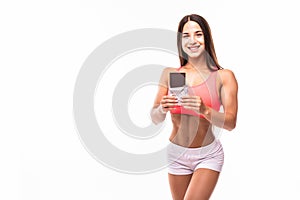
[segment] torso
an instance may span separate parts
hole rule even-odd
[[[212,130],[212,126],[210,122],[204,118],[199,118],[201,117],[188,114],[177,114],[171,113],[171,117],[173,125],[173,129],[170,137],[170,141],[181,146],[193,148],[205,146],[211,143],[215,138]],[[202,84],[204,82],[209,78],[211,74],[207,74],[202,76],[197,73],[199,72],[193,71],[188,71],[182,68],[178,71],[182,71],[186,72],[186,79],[187,85],[191,86],[191,87]],[[218,77],[216,80],[216,90],[219,99],[220,94],[221,82]],[[212,73],[219,73],[217,72],[209,72]],[[179,70],[174,69],[177,71]]]
[[[171,117],[173,125],[173,129],[170,138],[169,138],[172,142],[181,146],[194,148],[197,147],[205,146],[211,143],[214,139],[214,134],[213,134],[210,122],[203,118],[200,118],[196,116],[180,114],[171,114]]]

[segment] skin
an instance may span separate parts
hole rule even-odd
[[[206,146],[215,140],[212,130],[212,125],[214,125],[229,130],[234,129],[236,124],[237,112],[238,107],[237,98],[238,85],[233,72],[226,69],[218,70],[217,83],[217,89],[219,97],[224,109],[223,113],[212,109],[203,103],[200,96],[188,96],[184,97],[181,105],[198,113],[203,114],[205,118],[200,118],[196,116],[179,114],[171,114],[173,128],[170,137],[170,141],[179,145],[192,148]],[[179,70],[186,73],[186,79],[187,85],[192,86],[200,84],[205,81],[211,72],[207,66],[204,55],[205,50],[204,37],[200,26],[195,21],[189,21],[183,26],[182,42],[183,50],[188,56],[188,63]],[[208,200],[212,193],[218,180],[219,172],[209,169],[201,168],[196,170],[193,174],[187,175],[175,175],[169,174],[169,180],[172,196],[174,200]],[[174,68],[166,68],[161,75],[161,84],[158,88],[158,92],[155,99],[154,105],[152,110],[153,122],[157,124],[164,120],[167,112],[171,111],[178,102],[176,97],[168,95],[168,81],[169,73],[177,70]]]

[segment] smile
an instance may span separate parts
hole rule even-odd
[[[196,45],[198,46],[191,46],[187,47],[190,51],[195,52],[199,50],[200,46],[201,45]]]

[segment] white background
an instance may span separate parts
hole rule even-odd
[[[0,116],[1,122],[0,131],[1,135],[0,146],[1,162],[0,169],[0,199],[22,199],[26,200],[47,199],[109,199],[146,199],[171,199],[168,186],[166,170],[144,175],[132,175],[119,173],[101,165],[86,151],[78,136],[74,122],[72,109],[74,84],[82,64],[91,52],[103,42],[120,33],[139,28],[162,28],[176,31],[179,20],[186,14],[196,13],[205,17],[211,26],[217,54],[221,65],[234,71],[239,83],[239,110],[237,128],[231,132],[223,131],[221,138],[226,156],[225,164],[217,186],[211,199],[216,200],[291,199],[300,199],[299,183],[300,179],[298,156],[299,149],[298,142],[300,132],[298,128],[299,100],[298,90],[299,46],[298,10],[297,1],[247,1],[221,0],[209,1],[171,0],[131,1],[111,0],[106,2],[93,0],[77,1],[8,1],[0,3],[1,36],[0,41],[0,89],[1,93]]]

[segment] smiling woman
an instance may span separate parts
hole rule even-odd
[[[182,45],[183,51],[187,53],[189,57],[198,57],[204,50],[205,52],[205,46],[203,34],[201,28],[197,23],[193,21],[189,21],[189,22],[185,24],[183,29],[186,31],[182,33]]]
[[[170,112],[173,125],[169,140],[171,142],[168,149],[169,173],[169,182],[172,195],[174,200],[188,200],[195,199],[208,200],[212,193],[216,184],[223,165],[224,155],[222,146],[220,142],[215,136],[212,127],[216,126],[227,130],[231,130],[235,128],[238,107],[237,98],[238,85],[233,72],[227,69],[223,69],[219,64],[216,55],[210,28],[206,20],[202,17],[198,15],[193,14],[183,17],[178,26],[177,39],[177,44],[181,66],[176,68],[169,67],[164,69],[161,75],[160,83],[151,113],[152,121],[157,124],[165,120],[167,112]],[[178,97],[170,92],[170,75],[175,73],[184,73],[186,86],[188,89],[187,95]],[[224,112],[219,112],[222,104]]]

